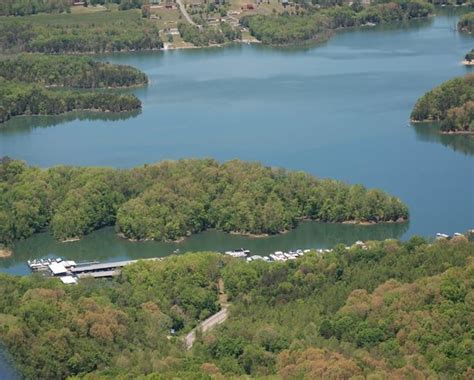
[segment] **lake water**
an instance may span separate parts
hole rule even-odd
[[[440,136],[433,126],[409,126],[410,111],[419,96],[447,79],[464,74],[469,70],[460,64],[464,54],[472,48],[472,38],[454,32],[457,16],[446,14],[432,19],[400,26],[357,30],[337,34],[324,45],[303,49],[278,49],[261,46],[233,46],[221,49],[190,50],[113,55],[101,58],[117,63],[130,64],[146,72],[152,82],[145,88],[132,90],[143,102],[143,112],[130,115],[71,114],[57,117],[27,117],[13,119],[0,128],[0,156],[6,155],[46,167],[58,164],[91,165],[130,167],[161,160],[189,157],[212,157],[222,161],[234,158],[260,161],[267,165],[278,166],[383,189],[403,199],[411,210],[410,224],[368,227],[314,224],[305,224],[286,235],[261,239],[249,239],[212,231],[195,236],[178,245],[157,243],[128,243],[117,238],[111,228],[96,232],[82,241],[65,245],[54,242],[47,234],[41,234],[17,244],[14,258],[0,261],[1,269],[12,273],[26,273],[25,259],[51,254],[74,259],[97,259],[134,258],[165,255],[175,250],[222,250],[243,246],[262,254],[281,249],[329,246],[337,242],[350,243],[359,239],[407,238],[415,234],[432,236],[437,232],[462,232],[474,227],[474,138],[466,136]]]
[[[409,126],[409,114],[417,98],[437,84],[468,71],[458,63],[472,46],[472,39],[454,32],[457,16],[443,15],[427,21],[412,23],[408,26],[377,28],[337,34],[325,45],[306,49],[286,50],[257,46],[236,46],[220,49],[175,51],[119,55],[103,57],[113,62],[133,65],[145,71],[152,81],[147,88],[134,90],[144,104],[141,114],[124,115],[70,114],[57,117],[15,118],[0,128],[0,156],[6,155],[46,167],[61,164],[130,167],[169,158],[198,157],[213,157],[223,161],[237,157],[246,160],[258,160],[265,164],[306,171],[321,177],[330,177],[381,188],[402,198],[411,208],[410,224],[363,226],[305,223],[287,234],[261,239],[253,239],[211,231],[194,236],[179,244],[147,242],[131,243],[117,238],[112,228],[101,229],[77,243],[59,244],[47,234],[40,234],[16,244],[14,257],[0,261],[0,270],[16,274],[27,274],[25,262],[30,258],[52,255],[78,260],[102,260],[163,256],[175,251],[222,250],[243,246],[259,254],[282,249],[331,246],[340,242],[348,244],[360,239],[406,238],[415,234],[430,236],[439,231],[451,233],[474,227],[474,143],[472,138],[464,136],[440,136],[432,126]],[[12,379],[18,376],[5,359],[0,346],[0,379]]]

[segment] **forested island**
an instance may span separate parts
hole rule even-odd
[[[474,12],[469,12],[461,17],[457,25],[459,31],[471,34],[474,32]]]
[[[221,164],[211,159],[168,161],[127,170],[103,168],[84,168],[60,166],[48,169],[30,167],[22,162],[3,158],[0,167],[0,243],[7,244],[48,228],[56,239],[62,240],[77,238],[104,226],[115,225],[118,233],[129,239],[167,241],[176,240],[210,228],[242,234],[278,234],[293,228],[303,219],[329,222],[350,222],[370,223],[404,221],[408,220],[408,209],[400,200],[376,189],[366,189],[360,185],[350,185],[337,181],[317,178],[301,172],[290,172],[236,160]]]
[[[111,281],[84,279],[76,286],[63,285],[59,280],[37,276],[18,277],[0,274],[0,341],[5,344],[25,379],[61,379],[73,376],[86,379],[205,379],[244,378],[298,379],[429,378],[472,379],[472,317],[474,244],[463,237],[429,243],[418,236],[406,241],[367,242],[367,248],[335,246],[333,252],[321,255],[313,251],[295,261],[268,263],[260,261],[247,262],[213,253],[197,253],[171,257],[161,261],[144,261],[125,267],[120,276]],[[217,329],[198,337],[191,351],[185,351],[182,336],[200,321],[219,310],[219,281],[230,300],[229,319]]]
[[[89,57],[57,55],[29,54],[22,54],[17,56],[0,60],[0,123],[6,121],[14,116],[25,115],[54,115],[77,110],[84,110],[106,112],[120,112],[137,110],[141,108],[141,102],[136,96],[102,91],[78,91],[69,89],[76,88],[86,89],[105,88],[116,88],[143,85],[147,83],[147,76],[138,70],[129,66],[117,65],[96,61]]]
[[[16,81],[39,84],[43,86],[52,87],[87,88],[117,88],[146,85],[148,81],[147,76],[139,70],[133,67],[126,65],[118,65],[105,62],[101,62],[87,56],[55,55],[33,54],[20,54],[13,57],[0,60],[0,76],[9,81]]]
[[[308,41],[323,41],[329,36],[331,32],[338,29],[392,22],[402,21],[429,16],[434,10],[433,6],[427,2],[416,0],[396,0],[391,2],[381,1],[372,2],[374,5],[362,6],[360,2],[355,2],[351,5],[334,6],[315,10],[309,10],[297,15],[287,13],[276,15],[254,15],[246,16],[241,19],[241,24],[249,29],[252,35],[264,43],[275,45],[285,45]]]
[[[474,133],[474,72],[461,77],[457,78],[448,81],[435,88],[427,93],[417,101],[411,115],[411,119],[415,122],[434,121],[440,122],[442,132],[453,133]]]

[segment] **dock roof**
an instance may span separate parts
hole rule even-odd
[[[89,277],[96,278],[100,278],[117,276],[120,274],[120,270],[108,270],[106,271],[99,271],[93,272],[81,273],[76,276],[79,278],[85,278]]]
[[[62,262],[53,262],[47,266],[49,267],[49,268],[53,275],[56,275],[63,274],[67,273],[67,270]]]

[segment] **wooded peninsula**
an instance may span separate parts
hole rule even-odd
[[[392,22],[402,21],[429,16],[434,10],[433,6],[427,2],[415,0],[396,0],[394,1],[373,1],[370,6],[364,6],[359,2],[354,2],[350,5],[333,6],[320,10],[308,10],[298,15],[283,14],[277,15],[256,15],[246,16],[241,19],[241,24],[249,29],[252,35],[264,43],[275,45],[284,45],[313,40],[318,41],[323,41],[335,30],[365,25],[373,25]]]
[[[410,118],[415,122],[434,121],[440,122],[442,132],[457,133],[474,133],[474,72],[464,76],[450,80],[433,89],[420,98],[415,105]]]
[[[409,215],[407,207],[397,198],[376,189],[366,189],[360,185],[348,185],[342,182],[326,179],[318,179],[308,174],[267,167],[257,163],[247,163],[237,160],[221,164],[211,159],[168,161],[127,170],[103,168],[85,168],[61,166],[48,169],[29,167],[23,162],[4,158],[0,163],[0,243],[8,244],[49,228],[54,237],[60,240],[80,237],[104,226],[115,225],[117,232],[128,239],[141,240],[173,241],[210,228],[245,234],[277,234],[293,228],[303,219],[329,222],[341,222],[350,221],[370,223],[406,221]]]
[[[429,243],[418,236],[406,241],[367,242],[366,247],[354,246],[348,250],[339,245],[330,253],[309,252],[297,260],[271,263],[260,261],[247,262],[215,253],[197,253],[170,257],[161,261],[142,261],[125,267],[119,277],[109,281],[83,279],[76,286],[64,285],[57,279],[36,275],[21,277],[0,274],[0,338],[9,350],[24,379],[62,379],[70,377],[88,379],[242,379],[255,378],[290,379],[331,379],[472,378],[472,317],[474,244],[461,237]],[[222,283],[230,303],[230,317],[223,325],[205,335],[199,333],[191,351],[186,351],[182,337],[188,330],[220,309],[218,283]],[[15,161],[9,171],[20,166]]]
[[[0,123],[5,121],[14,116],[23,115],[54,115],[77,110],[86,110],[106,112],[120,112],[137,110],[141,108],[141,102],[136,96],[105,91],[87,91],[69,90],[76,89],[115,88],[145,85],[148,81],[146,75],[135,68],[96,61],[89,57],[83,57],[59,55],[27,54],[22,54],[13,57],[0,60]]]
[[[459,31],[462,32],[472,34],[474,31],[474,12],[469,12],[461,17],[457,25]]]

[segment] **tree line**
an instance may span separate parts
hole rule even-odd
[[[40,13],[56,13],[69,12],[72,2],[71,0],[3,0],[0,4],[0,16],[22,16]]]
[[[312,252],[297,260],[284,263],[247,262],[211,253],[184,254],[159,261],[142,261],[126,267],[118,278],[110,281],[82,279],[77,286],[63,286],[59,280],[37,276],[18,277],[0,274],[0,339],[8,349],[25,379],[59,379],[75,376],[86,379],[119,379],[132,378],[155,379],[264,378],[293,379],[396,378],[470,378],[472,373],[471,315],[474,284],[472,280],[474,244],[461,237],[431,244],[418,236],[404,242],[397,241],[367,242],[367,248],[354,246],[348,250],[336,245],[333,252],[322,255]],[[222,279],[231,304],[229,320],[203,337],[199,332],[192,350],[187,353],[180,338],[201,320],[218,311],[218,279]]]
[[[0,4],[0,16],[23,16],[32,15],[40,13],[69,13],[71,10],[72,0],[3,0]],[[119,10],[140,9],[145,4],[149,4],[148,0],[84,0],[84,7],[99,5],[117,4]]]
[[[231,25],[222,21],[218,27],[207,26],[202,29],[188,23],[180,22],[178,25],[178,29],[183,41],[191,43],[196,46],[208,46],[211,44],[221,44],[241,39],[242,35],[240,29],[232,27]]]
[[[87,92],[63,90],[59,91],[47,89],[38,85],[18,82],[5,81],[0,76],[0,123],[4,122],[15,116],[26,115],[55,115],[77,110],[85,110],[107,112],[105,111],[116,112],[131,111],[141,108],[141,102],[136,96],[103,92]]]
[[[49,87],[90,88],[113,88],[145,85],[148,81],[147,77],[144,73],[137,69],[127,65],[118,65],[97,61],[90,57],[82,56],[54,55],[32,54],[21,54],[8,59],[0,60],[0,76],[9,81],[16,81],[34,83]]]
[[[411,115],[412,121],[436,121],[440,122],[442,131],[449,132],[470,132],[474,131],[474,74],[471,73],[464,76],[452,79],[445,82],[427,93],[420,98],[415,105]]]
[[[264,43],[276,45],[283,45],[314,40],[319,41],[326,39],[334,29],[353,27],[369,24],[377,24],[408,20],[416,18],[426,17],[433,12],[433,6],[425,1],[415,0],[399,0],[387,2],[382,1],[370,6],[365,7],[359,2],[355,2],[351,5],[342,5],[328,4],[326,8],[319,10],[309,8],[292,15],[287,12],[279,15],[252,15],[241,17],[241,24],[249,29],[253,36]]]
[[[470,49],[472,50],[465,55],[465,60],[469,62],[472,62],[470,61],[474,60],[474,49]]]
[[[138,10],[116,12],[98,12],[80,15],[69,14],[53,15],[43,15],[27,16],[19,18],[0,18],[0,49],[4,51],[17,52],[34,52],[54,54],[63,53],[101,53],[119,51],[151,50],[161,48],[163,45],[159,35],[159,30],[157,26],[142,18]]]
[[[276,234],[294,228],[302,218],[330,222],[358,221],[363,222],[385,222],[407,220],[409,210],[400,200],[377,189],[367,189],[360,185],[348,185],[342,182],[326,179],[322,180],[301,172],[290,172],[236,160],[221,164],[211,159],[168,161],[129,170],[98,168],[56,167],[48,169],[29,167],[25,163],[4,158],[0,169],[0,242],[7,243],[30,236],[34,233],[49,228],[54,237],[60,240],[82,236],[105,225],[115,225],[118,233],[128,238],[138,240],[149,239],[164,241],[175,240],[212,227],[227,232],[258,234]]]
[[[474,12],[469,12],[461,17],[457,25],[458,30],[461,32],[472,34],[474,31]]]
[[[98,92],[70,90],[72,88],[124,87],[134,85],[141,85],[147,83],[147,78],[145,74],[134,68],[127,66],[115,65],[96,61],[89,57],[67,56],[62,55],[52,56],[37,54],[23,54],[10,58],[0,60],[0,123],[6,121],[12,117],[22,115],[55,115],[77,110],[121,112],[141,109],[141,101],[135,95],[120,94],[103,91]],[[51,87],[61,87],[56,89]]]

